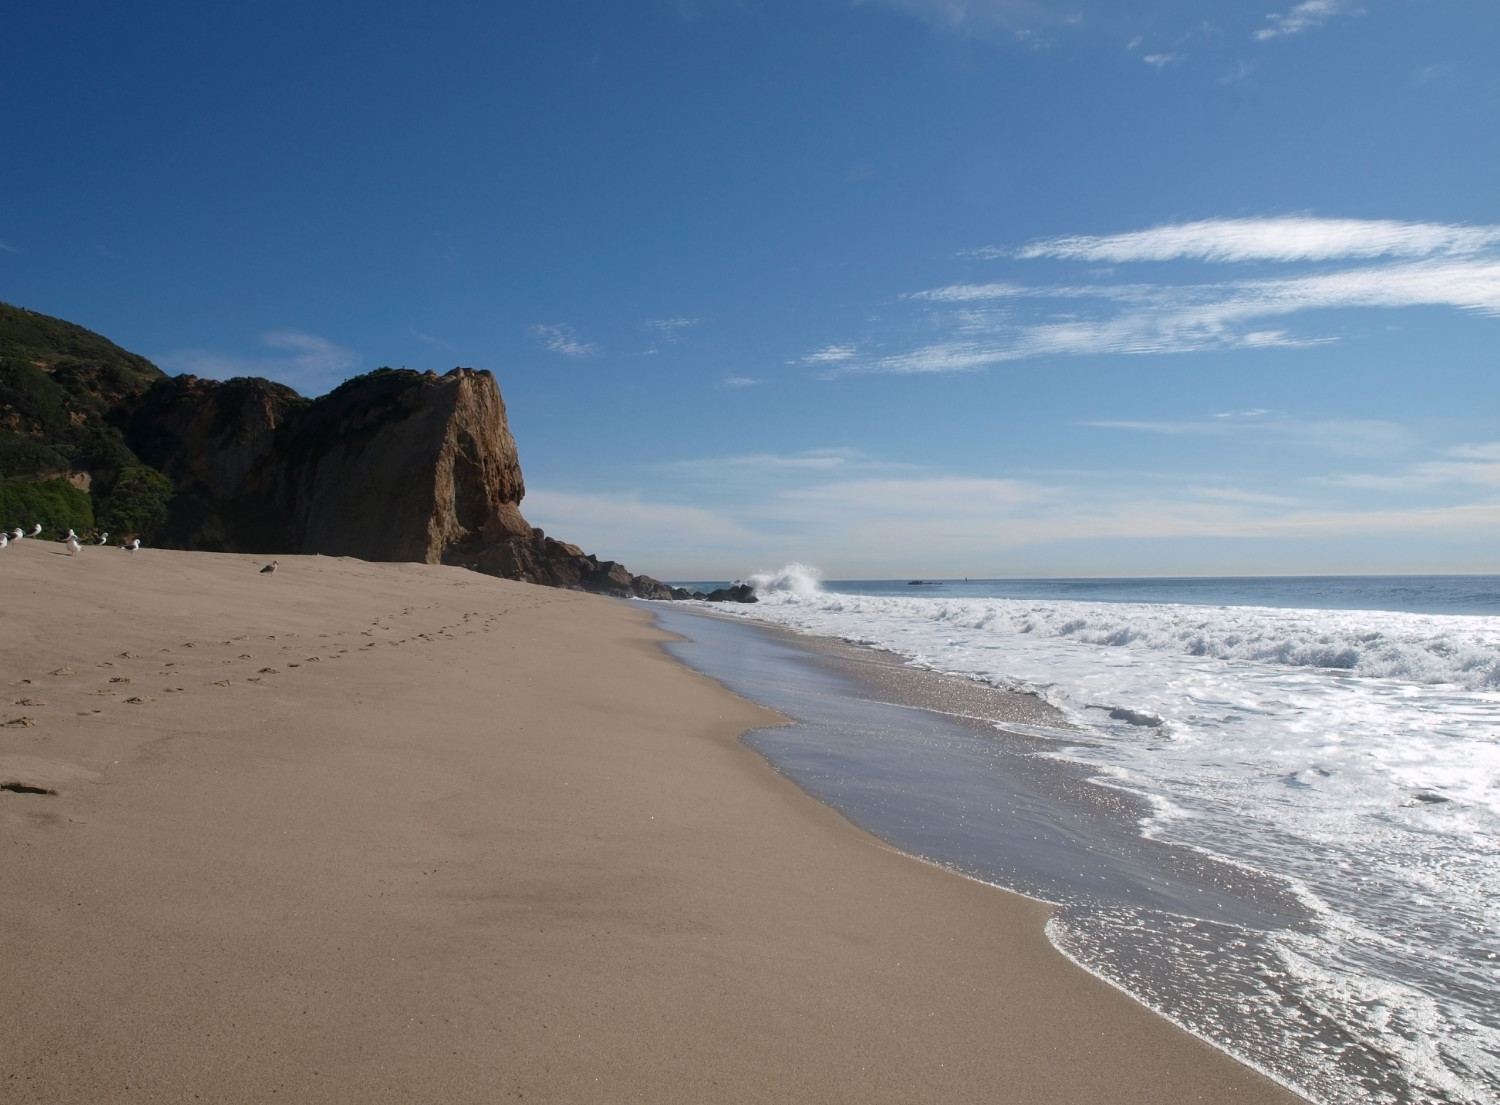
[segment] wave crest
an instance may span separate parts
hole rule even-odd
[[[753,573],[746,580],[754,589],[758,598],[765,599],[775,595],[811,596],[821,592],[821,573],[817,568],[797,562],[793,562],[774,572]]]

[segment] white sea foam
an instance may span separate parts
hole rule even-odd
[[[757,596],[763,599],[779,595],[810,596],[820,593],[821,585],[821,574],[817,569],[801,563],[791,563],[777,571],[754,573],[745,580],[755,589]]]
[[[736,613],[892,650],[920,665],[1037,691],[1089,732],[1091,739],[1065,752],[1116,784],[1145,795],[1154,811],[1142,830],[1288,880],[1319,917],[1314,931],[1272,936],[1269,954],[1278,959],[1276,990],[1309,1015],[1342,1025],[1369,1053],[1393,1056],[1413,1095],[1370,1081],[1354,1099],[1480,1101],[1500,1092],[1500,876],[1500,617],[1367,611],[835,593],[817,588],[817,572],[796,564],[752,579],[761,601]],[[1341,1100],[1337,1077],[1320,1085],[1320,1098]]]

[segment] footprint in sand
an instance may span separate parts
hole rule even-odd
[[[3,727],[8,728],[26,728],[33,727],[37,724],[34,718],[27,716],[16,717],[3,723]]]
[[[279,670],[269,667],[265,667],[259,670],[259,674],[265,675],[266,674],[279,674]]]
[[[118,654],[118,658],[131,659],[139,658],[139,654],[128,651]]]
[[[252,654],[240,654],[237,659],[244,660],[248,660],[253,659]]]
[[[150,697],[133,696],[124,700],[128,704],[145,704],[153,701]]]
[[[37,707],[45,706],[47,702],[30,697],[24,697],[13,701],[13,704],[18,706]]]
[[[50,674],[54,676],[67,676],[76,674],[73,669],[66,667],[62,667],[51,672]]]
[[[213,686],[228,687],[232,685],[232,681],[227,679],[213,681]]]
[[[128,684],[132,682],[130,677],[119,676],[109,678],[109,683],[120,684]]]

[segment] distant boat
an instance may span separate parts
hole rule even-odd
[[[940,581],[917,579],[907,581],[909,585],[916,586],[920,585],[929,586],[933,586],[940,585]]]

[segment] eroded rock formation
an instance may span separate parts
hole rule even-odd
[[[151,389],[130,420],[126,436],[142,459],[166,472],[178,489],[164,535],[165,542],[190,548],[341,555],[370,560],[457,564],[508,578],[613,594],[655,598],[686,597],[652,578],[634,575],[617,562],[600,560],[529,525],[519,510],[525,484],[498,385],[490,372],[459,367],[444,375],[386,368],[351,380],[313,402],[267,380],[237,379],[221,383],[185,376],[165,380]]]

